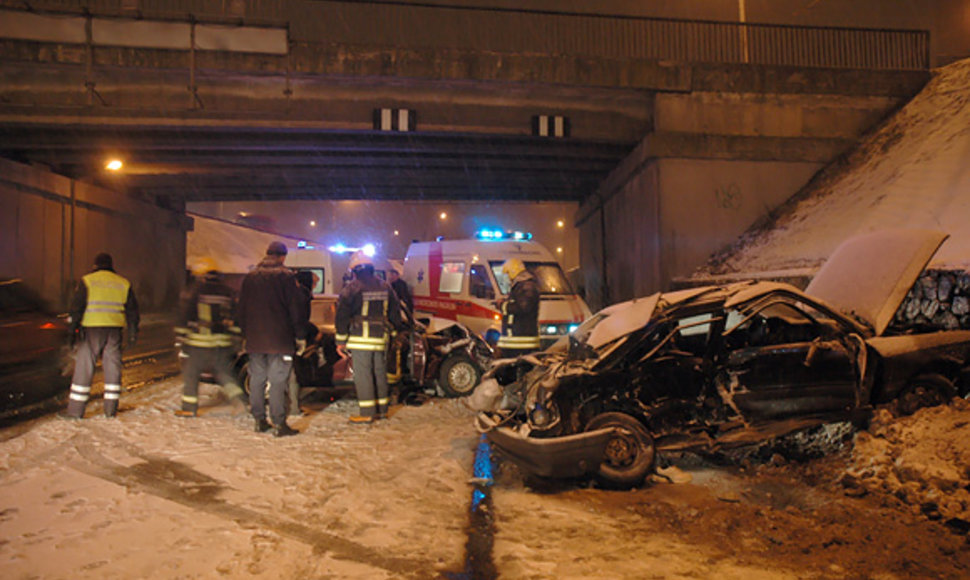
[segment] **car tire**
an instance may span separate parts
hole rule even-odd
[[[448,397],[454,398],[468,396],[480,382],[482,373],[477,364],[469,357],[461,355],[449,357],[440,367],[438,382],[442,392]]]
[[[944,404],[956,393],[954,383],[944,375],[934,373],[920,375],[910,381],[894,402],[893,407],[894,413],[898,416],[906,416],[911,415],[921,408],[936,406]]]
[[[615,428],[614,434],[607,443],[604,459],[596,473],[596,478],[607,487],[616,488],[630,488],[639,485],[655,467],[656,455],[654,439],[640,421],[628,414],[617,412],[607,412],[596,416],[586,425],[586,432],[606,428]]]

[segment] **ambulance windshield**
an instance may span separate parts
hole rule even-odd
[[[558,264],[554,262],[524,262],[526,268],[537,280],[541,295],[569,295],[574,294],[563,272]],[[489,265],[497,282],[501,295],[507,295],[511,287],[511,283],[507,276],[502,272],[503,261],[490,261]]]

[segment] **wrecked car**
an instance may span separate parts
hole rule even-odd
[[[496,362],[471,398],[479,430],[486,433],[494,449],[532,475],[555,478],[594,476],[611,487],[637,486],[654,468],[658,452],[709,452],[754,444],[823,424],[846,421],[864,426],[874,406],[894,402],[905,412],[967,394],[966,371],[970,353],[970,330],[957,330],[923,334],[886,332],[891,319],[917,277],[947,236],[939,232],[908,230],[874,233],[847,241],[834,252],[804,291],[786,283],[749,281],[662,293],[610,306],[596,313],[570,335],[543,352]]]

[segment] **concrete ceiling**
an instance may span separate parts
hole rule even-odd
[[[507,135],[435,132],[396,133],[390,132],[239,126],[235,123],[188,126],[62,122],[20,123],[0,122],[0,156],[25,163],[45,165],[57,173],[159,198],[192,201],[320,199],[466,199],[579,201],[591,193],[636,143]],[[107,158],[117,154],[127,165],[115,175],[102,169]]]

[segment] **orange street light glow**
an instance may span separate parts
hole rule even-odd
[[[105,168],[111,171],[116,171],[120,170],[123,166],[123,162],[118,159],[111,159],[106,163]]]

